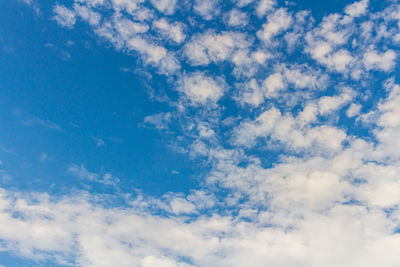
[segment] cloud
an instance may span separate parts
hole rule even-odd
[[[177,60],[173,54],[169,54],[167,50],[163,46],[159,46],[155,44],[150,43],[142,38],[136,37],[131,39],[127,43],[127,48],[131,50],[135,50],[141,54],[146,64],[154,65],[159,67],[162,72],[167,73],[174,73],[180,68],[180,64]]]
[[[258,116],[255,120],[242,122],[234,131],[233,136],[233,143],[236,145],[240,145],[246,147],[252,147],[256,145],[256,142],[259,138],[273,142],[277,142],[281,143],[289,149],[297,151],[312,150],[314,153],[334,151],[338,151],[342,148],[342,144],[345,140],[347,136],[342,130],[326,125],[311,127],[305,127],[305,125],[299,124],[293,116],[289,115],[283,115],[277,108],[271,108]]]
[[[367,9],[369,4],[369,0],[363,0],[361,1],[355,2],[345,7],[345,13],[353,17],[358,17],[364,15],[367,11]]]
[[[348,109],[347,108],[346,115],[349,117],[353,117],[359,114],[362,107],[362,106],[358,104],[352,103]]]
[[[261,16],[265,15],[268,11],[271,11],[276,4],[276,1],[274,0],[260,0],[256,9],[256,14],[261,17]]]
[[[171,24],[164,18],[162,18],[158,20],[153,22],[153,28],[154,28],[161,33],[161,35],[170,39],[177,43],[181,43],[185,40],[186,36],[184,32],[183,33],[183,28],[182,24],[178,23],[175,23]]]
[[[264,42],[269,43],[273,37],[284,31],[288,29],[292,22],[292,20],[291,16],[285,9],[281,8],[277,10],[272,14],[271,14],[267,17],[267,21],[268,22],[263,25],[263,30],[258,32],[257,33],[258,38],[259,38],[264,41]]]
[[[56,4],[53,9],[53,11],[55,14],[54,18],[60,26],[68,28],[73,28],[74,25],[76,21],[76,16],[75,12],[69,9],[62,5]]]
[[[49,130],[57,131],[62,133],[65,132],[63,128],[57,124],[53,122],[46,120],[44,120],[37,118],[34,117],[26,120],[21,123],[25,126],[33,127],[34,126],[40,126],[48,129]]]
[[[148,125],[160,130],[164,129],[168,129],[168,125],[171,121],[172,116],[171,113],[159,113],[161,114],[150,115],[145,117],[143,123],[143,125]]]
[[[225,17],[225,23],[230,26],[235,27],[243,27],[247,25],[248,21],[248,17],[246,13],[242,12],[237,9],[232,9]]]
[[[230,32],[224,32],[219,34],[207,32],[202,34],[194,36],[185,46],[184,52],[189,61],[193,65],[207,65],[212,62],[217,63],[229,59],[229,58],[233,52],[239,49],[245,49],[250,43],[246,40],[246,36],[240,33]]]
[[[150,1],[155,8],[161,12],[165,13],[166,14],[171,15],[174,13],[176,4],[178,2],[175,0],[150,0]]]
[[[87,170],[83,164],[79,165],[73,164],[68,169],[68,173],[70,173],[83,180],[100,183],[105,185],[109,185],[116,186],[119,181],[119,179],[115,177],[113,177],[111,173],[107,173],[101,174],[93,173]]]
[[[92,137],[93,141],[95,142],[97,147],[100,147],[105,145],[105,144],[104,140],[100,138]]]
[[[210,20],[214,18],[215,16],[219,14],[220,10],[219,9],[219,0],[195,0],[194,3],[193,8],[194,12],[201,16],[202,18],[206,20]]]
[[[395,63],[396,55],[394,51],[392,50],[388,50],[380,54],[379,54],[375,51],[372,50],[365,53],[363,57],[363,62],[366,69],[369,70],[375,69],[377,70],[388,71],[394,67]]]
[[[88,22],[91,26],[95,27],[99,26],[100,20],[101,20],[101,16],[99,13],[95,12],[89,8],[88,7],[77,4],[74,4],[74,8],[76,15],[83,19],[83,20]]]
[[[225,89],[224,83],[220,80],[216,80],[211,77],[207,76],[203,73],[199,72],[194,72],[196,73],[187,74],[183,76],[181,80],[179,89],[190,102],[195,105],[198,104],[203,104],[201,105],[209,104],[213,105],[223,96]]]
[[[248,266],[312,266],[376,266],[391,267],[400,262],[400,183],[398,178],[400,173],[400,86],[396,83],[397,45],[394,38],[399,34],[399,4],[391,2],[383,11],[374,12],[368,1],[364,0],[346,6],[343,12],[325,15],[317,24],[309,11],[296,11],[296,7],[282,8],[275,0],[234,0],[235,7],[220,15],[222,3],[215,1],[194,1],[192,9],[187,6],[177,7],[177,1],[153,0],[150,4],[141,0],[78,0],[72,7],[54,6],[55,20],[63,27],[72,28],[77,18],[88,24],[97,36],[108,41],[119,51],[142,60],[142,66],[151,74],[146,78],[156,77],[177,100],[163,102],[166,112],[145,116],[141,125],[161,130],[168,129],[173,134],[175,148],[201,167],[189,174],[199,177],[198,186],[186,192],[166,192],[160,197],[140,193],[140,189],[119,189],[113,196],[86,192],[56,195],[0,189],[0,249],[37,261],[51,260],[65,265],[98,266]],[[110,172],[91,172],[83,164],[72,164],[66,171],[86,183],[97,183],[117,187],[119,179]],[[62,128],[54,123],[34,118],[25,122],[28,127],[36,125],[63,132]],[[104,141],[93,138],[101,145]]]

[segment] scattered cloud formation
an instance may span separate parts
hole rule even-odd
[[[51,261],[60,264],[78,266],[180,266],[283,266],[333,266],[393,267],[400,261],[400,88],[397,70],[400,41],[400,4],[395,1],[387,1],[380,7],[367,0],[344,4],[344,10],[313,19],[313,10],[301,10],[295,5],[281,5],[275,0],[239,0],[226,2],[214,0],[179,1],[175,0],[76,0],[69,3],[53,3],[51,16],[63,32],[80,23],[87,26],[92,38],[101,40],[129,59],[138,59],[135,66],[146,74],[146,85],[152,88],[152,100],[163,110],[143,115],[135,125],[169,135],[167,147],[172,147],[196,166],[196,187],[183,192],[163,191],[157,196],[136,189],[120,187],[123,181],[111,174],[117,172],[90,171],[82,164],[69,164],[64,172],[85,184],[94,183],[113,188],[116,193],[84,191],[61,195],[20,191],[0,188],[0,249],[38,262]],[[65,133],[64,128],[55,123],[32,117],[21,123],[25,126],[40,126],[46,129]],[[168,172],[177,180],[193,171],[189,166],[186,171],[172,169]],[[104,139],[91,137],[97,146],[105,146]],[[0,176],[6,175],[4,159],[0,164]],[[49,159],[46,153],[37,154],[43,162]],[[153,97],[161,91],[166,97]]]

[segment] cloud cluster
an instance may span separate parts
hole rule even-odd
[[[199,170],[204,179],[199,187],[187,193],[167,192],[159,199],[146,195],[121,194],[124,205],[115,206],[102,202],[107,196],[92,193],[58,196],[34,193],[28,196],[5,190],[0,191],[0,230],[1,248],[38,261],[48,259],[64,264],[87,266],[269,266],[371,266],[395,267],[400,261],[400,91],[396,70],[400,40],[400,5],[393,1],[376,11],[368,0],[362,0],[346,6],[342,12],[326,15],[317,23],[310,12],[282,5],[272,0],[233,0],[229,10],[224,10],[224,2],[215,0],[199,1],[153,0],[149,3],[139,0],[77,0],[70,6],[54,5],[52,18],[64,28],[72,29],[76,23],[86,22],[98,37],[109,42],[118,50],[141,60],[145,68],[167,81],[169,112],[145,116],[141,125],[165,131],[174,125],[176,145],[192,159],[203,163],[207,171]],[[82,165],[71,165],[67,172],[81,179],[118,188],[118,180],[109,173],[97,174],[89,171]],[[61,131],[57,125],[35,119],[27,123]],[[222,22],[215,21],[217,16],[223,17]]]

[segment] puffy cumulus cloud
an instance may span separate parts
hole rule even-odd
[[[173,54],[169,53],[163,46],[159,46],[155,44],[151,43],[144,39],[137,37],[128,40],[126,46],[128,49],[136,51],[140,53],[146,64],[150,64],[159,67],[160,71],[164,73],[173,73],[180,69],[180,64]]]
[[[360,104],[358,104],[352,103],[348,109],[347,108],[346,115],[349,117],[353,117],[359,114],[362,107]]]
[[[187,58],[192,65],[207,65],[211,63],[211,62],[216,63],[226,60],[229,60],[233,52],[238,50],[247,48],[249,46],[249,42],[244,34],[240,33],[232,32],[223,32],[219,34],[217,33],[208,32],[194,36],[185,46],[184,53]]]
[[[186,74],[181,78],[179,89],[183,94],[191,103],[195,105],[200,104],[215,104],[223,95],[226,87],[223,81],[220,79],[215,80],[214,78],[208,76],[201,72],[194,72],[196,73]]]
[[[373,117],[371,123],[376,124],[383,128],[379,129],[375,129],[375,134],[384,149],[386,155],[390,155],[393,157],[399,158],[400,154],[399,153],[400,143],[398,138],[400,134],[400,118],[399,114],[400,110],[397,103],[400,99],[400,85],[394,84],[393,80],[389,80],[386,85],[386,90],[387,88],[389,94],[388,97],[380,102],[376,111],[372,111],[374,116]]]
[[[249,104],[256,107],[265,102],[266,99],[276,99],[285,95],[286,100],[292,99],[290,101],[296,103],[304,99],[304,94],[307,90],[306,96],[313,92],[315,93],[318,89],[322,90],[325,89],[329,81],[328,77],[320,72],[319,70],[312,69],[305,65],[297,65],[290,66],[278,65],[275,72],[268,74],[265,79],[257,80],[254,78],[247,82],[238,84],[239,91],[238,96],[236,99],[240,104]],[[294,90],[289,92],[288,89]]]
[[[145,1],[143,0],[136,0],[132,1],[128,0],[111,0],[112,5],[115,10],[118,11],[125,11],[129,14],[135,14],[135,13],[139,8],[140,10],[140,5]],[[94,0],[96,6],[104,6],[109,1],[102,0],[100,1]],[[82,1],[86,1],[88,0],[84,0]]]
[[[388,71],[394,67],[395,63],[396,55],[394,51],[392,50],[388,50],[384,52],[379,54],[377,51],[372,50],[367,52],[366,52],[363,57],[363,61],[364,65],[367,70],[375,69],[377,70]]]
[[[345,7],[345,13],[353,17],[358,17],[363,15],[367,13],[367,9],[369,4],[369,0],[361,0],[361,1],[353,3]]]
[[[267,43],[271,42],[271,39],[282,32],[288,29],[290,26],[292,22],[292,18],[290,14],[288,13],[286,9],[282,8],[281,8],[277,10],[272,14],[268,15],[267,20],[267,21],[263,26],[263,30],[259,31],[257,34],[260,39]]]
[[[345,73],[356,60],[345,46],[350,39],[351,34],[353,30],[353,21],[344,16],[337,14],[333,14],[323,18],[324,19],[319,26],[307,33],[306,38],[308,45],[305,50],[310,53],[313,59],[314,59],[320,63],[327,66],[335,71]]]
[[[233,137],[233,144],[240,145],[246,147],[253,147],[258,139],[263,139],[266,141],[283,143],[282,144],[293,150],[298,151],[310,150],[315,153],[328,152],[333,152],[338,151],[342,148],[342,144],[345,140],[347,136],[342,130],[326,125],[311,127],[307,127],[298,123],[296,119],[290,115],[283,115],[277,108],[272,108],[259,115],[254,121],[244,121],[234,130]]]
[[[193,8],[194,12],[201,16],[202,18],[206,20],[210,20],[220,13],[219,2],[219,0],[195,0],[193,6]]]
[[[276,1],[274,0],[260,0],[256,8],[256,14],[261,17],[262,16],[266,14],[267,12],[271,11],[276,4]]]
[[[64,6],[58,4],[54,6],[53,11],[55,15],[54,18],[57,22],[60,25],[67,28],[72,28],[74,25],[76,21],[76,17],[75,12],[69,9]]]
[[[73,6],[77,16],[78,16],[85,21],[87,21],[90,25],[94,27],[99,26],[100,21],[101,19],[101,15],[97,12],[96,12],[85,6],[80,5],[78,4],[74,4],[74,6]]]
[[[164,18],[158,20],[153,22],[153,28],[160,32],[161,35],[170,39],[177,43],[181,43],[185,40],[186,36],[183,30],[183,28],[182,24],[178,23],[170,23]]]
[[[225,22],[228,26],[237,27],[243,27],[247,25],[248,21],[248,17],[246,13],[242,12],[237,9],[234,9],[225,15]]]

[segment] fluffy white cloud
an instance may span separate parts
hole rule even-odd
[[[80,17],[84,20],[88,22],[90,25],[94,27],[99,26],[100,20],[101,20],[101,16],[99,13],[95,12],[89,8],[88,7],[77,4],[74,4],[74,9],[76,13],[76,15]]]
[[[352,103],[348,109],[347,108],[346,115],[349,117],[353,117],[359,114],[362,107],[362,106],[358,104]]]
[[[246,13],[242,12],[237,9],[233,9],[233,10],[226,14],[225,19],[225,23],[230,26],[235,27],[242,27],[246,26],[248,22],[248,18]]]
[[[279,73],[275,73],[273,74],[272,74],[264,80],[263,85],[263,86],[266,90],[265,95],[268,97],[275,97],[278,95],[279,91],[284,90],[286,87],[283,81],[283,78],[281,74]]]
[[[194,12],[201,16],[202,18],[206,20],[210,20],[214,18],[215,16],[219,14],[219,0],[195,0],[193,6],[193,8]]]
[[[224,32],[220,34],[212,33],[207,32],[203,34],[194,36],[191,41],[186,44],[184,52],[186,56],[192,65],[206,65],[212,62],[216,63],[222,61],[229,59],[233,52],[239,49],[244,49],[248,47],[249,43],[246,39],[245,35],[241,33],[229,32]]]
[[[183,28],[182,24],[176,23],[171,24],[164,18],[158,20],[153,22],[153,28],[154,28],[159,31],[162,35],[172,40],[177,43],[180,43],[184,41],[186,37],[185,33],[183,32]]]
[[[273,37],[284,31],[288,29],[292,22],[292,18],[290,14],[288,13],[286,9],[282,8],[281,8],[277,10],[272,14],[271,14],[267,17],[267,21],[268,22],[263,25],[263,30],[258,32],[257,35],[260,39],[267,43],[270,42]]]
[[[253,147],[258,139],[270,140],[279,142],[291,149],[296,151],[307,150],[312,150],[316,153],[333,151],[339,151],[342,147],[342,142],[346,139],[346,135],[342,130],[329,126],[324,125],[313,127],[305,127],[297,122],[296,119],[289,115],[282,115],[280,111],[274,107],[262,113],[255,120],[242,122],[234,131],[234,135],[233,144],[240,145],[247,147]]]
[[[392,50],[388,50],[382,53],[378,53],[378,52],[373,50],[365,53],[363,57],[363,61],[364,65],[367,70],[375,69],[384,71],[388,71],[394,67],[395,63],[396,55],[394,51]]]
[[[127,41],[127,48],[131,50],[135,50],[141,54],[146,64],[151,64],[159,67],[160,70],[165,73],[173,73],[177,71],[180,67],[179,63],[173,54],[168,53],[168,51],[164,47],[153,44],[139,37],[135,37]]]
[[[223,96],[225,89],[224,83],[220,80],[216,80],[211,77],[207,76],[203,73],[199,72],[184,75],[181,80],[179,90],[184,94],[186,98],[190,100],[192,104],[214,104]]]
[[[260,0],[258,3],[256,10],[256,14],[259,16],[263,16],[264,15],[269,11],[271,11],[276,4],[276,1],[274,0]]]
[[[363,0],[356,2],[349,5],[345,7],[345,13],[353,17],[358,17],[365,14],[367,11],[368,6],[369,4],[369,0]]]

